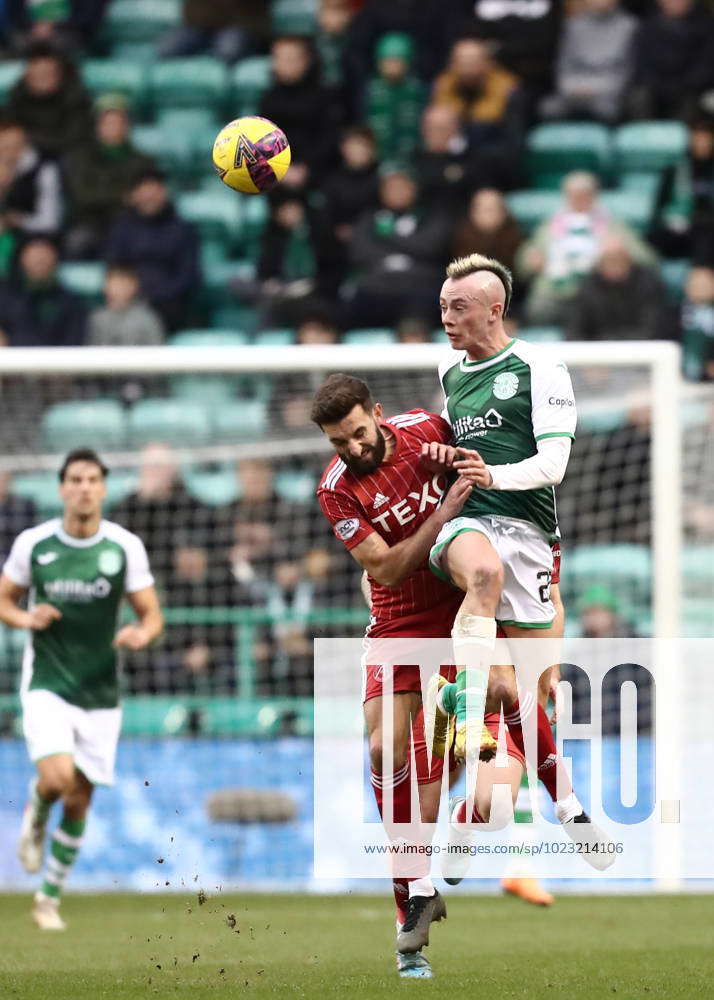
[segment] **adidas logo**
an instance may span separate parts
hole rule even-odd
[[[389,498],[379,492],[378,492],[374,499],[373,508],[376,509],[380,507],[384,504],[389,502]]]
[[[555,766],[557,761],[557,754],[548,754],[544,761],[540,765],[537,769],[539,773],[544,770],[548,769]]]

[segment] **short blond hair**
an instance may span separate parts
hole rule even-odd
[[[511,300],[513,283],[511,271],[498,260],[476,253],[467,256],[454,259],[447,267],[446,272],[447,278],[459,279],[480,271],[487,271],[495,275],[501,282],[504,288],[505,296],[503,315],[507,313]]]

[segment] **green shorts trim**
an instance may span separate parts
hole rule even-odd
[[[510,620],[503,620],[497,619],[497,624],[509,626],[514,626],[526,629],[548,629],[552,627],[555,618],[554,618],[548,622],[522,622]]]
[[[438,545],[435,544],[430,551],[429,558],[429,568],[433,574],[443,581],[455,586],[454,582],[446,572],[441,567],[439,559],[441,552],[457,537],[461,534],[471,532],[480,533],[490,541],[487,533],[477,528],[471,527],[462,527],[455,532]]]

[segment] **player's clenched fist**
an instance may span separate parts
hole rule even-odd
[[[40,632],[50,626],[53,622],[62,618],[62,614],[57,608],[52,605],[44,603],[36,606],[29,613],[29,628]]]
[[[453,468],[457,470],[462,477],[474,485],[485,489],[491,487],[493,480],[491,474],[480,454],[474,450],[456,447],[457,457],[453,464]]]
[[[437,472],[441,472],[452,467],[455,458],[457,457],[456,450],[453,446],[439,442],[426,442],[422,444],[421,455],[422,464],[426,466],[430,471]]]

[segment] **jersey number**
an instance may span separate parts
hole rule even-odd
[[[539,594],[541,602],[545,604],[549,602],[551,597],[550,591],[551,581],[551,570],[545,570],[537,573],[537,579],[545,578],[545,582],[539,586]]]

